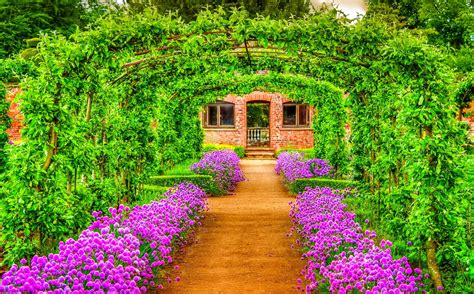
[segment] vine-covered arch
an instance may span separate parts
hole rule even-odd
[[[355,178],[365,183],[364,198],[377,210],[376,219],[389,234],[406,233],[401,239],[417,240],[409,250],[415,256],[426,249],[427,261],[437,285],[442,283],[433,253],[463,252],[450,266],[460,266],[466,257],[466,226],[461,205],[454,219],[442,213],[452,207],[445,199],[462,199],[463,195],[455,190],[457,161],[461,159],[462,130],[454,118],[455,104],[447,92],[451,74],[443,65],[435,49],[411,36],[409,32],[388,30],[384,25],[368,17],[353,26],[330,11],[296,20],[249,19],[244,11],[226,12],[219,10],[202,12],[194,22],[184,23],[177,18],[152,14],[106,18],[98,22],[96,28],[75,34],[69,40],[59,36],[45,36],[39,46],[34,77],[25,79],[22,109],[25,115],[24,145],[9,150],[8,195],[5,206],[8,215],[20,215],[15,218],[2,219],[4,239],[22,241],[7,243],[7,262],[12,262],[16,256],[26,256],[71,233],[71,228],[85,222],[83,210],[97,209],[97,202],[109,203],[136,196],[143,179],[182,159],[193,157],[200,151],[202,132],[197,115],[202,104],[229,93],[248,93],[255,89],[279,92],[314,105],[319,109],[314,125],[318,128],[315,138],[319,155],[341,163],[346,162],[345,145],[341,141],[347,108],[352,132],[350,142],[350,162]],[[446,223],[456,233],[448,234],[438,229]],[[22,217],[20,212],[32,207],[38,208]],[[52,219],[61,225],[59,230],[50,226]],[[342,99],[342,91],[351,93],[348,99]],[[64,212],[76,205],[83,208]],[[463,236],[462,243],[452,236]],[[262,76],[258,71],[270,71]]]
[[[334,165],[337,177],[341,175],[347,165],[347,151],[343,139],[345,135],[345,127],[348,122],[343,99],[343,91],[329,82],[319,81],[302,75],[284,74],[270,72],[265,74],[244,75],[233,73],[227,76],[217,75],[210,75],[197,82],[200,84],[186,83],[189,87],[175,90],[178,92],[191,97],[201,105],[213,102],[218,98],[231,94],[242,96],[257,91],[261,91],[282,94],[290,100],[311,105],[315,107],[317,111],[313,118],[314,139],[316,147],[316,154],[322,158],[328,159]],[[324,130],[333,130],[328,133]]]

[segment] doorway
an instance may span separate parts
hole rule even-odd
[[[270,103],[266,102],[247,102],[247,147],[270,147]]]

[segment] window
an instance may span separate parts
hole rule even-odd
[[[209,104],[206,108],[204,119],[206,127],[234,127],[234,104],[225,102],[217,102],[219,103]]]
[[[299,104],[285,103],[283,106],[283,126],[288,127],[309,127],[310,118],[309,117],[309,106],[303,104]]]

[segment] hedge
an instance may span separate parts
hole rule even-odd
[[[239,158],[243,158],[245,155],[245,147],[236,145],[216,144],[203,144],[202,151],[203,153],[220,150],[226,150],[226,149],[234,151],[238,156]]]
[[[278,149],[276,152],[276,157],[277,157],[283,152],[303,152],[304,154],[304,158],[307,159],[311,159],[316,158],[315,152],[314,148],[298,148],[286,147],[284,148]]]
[[[170,188],[170,186],[166,186],[150,185],[144,185],[143,188],[144,191],[151,191],[156,192],[162,194],[163,194],[169,190]]]
[[[195,184],[201,187],[205,192],[209,194],[216,195],[218,190],[216,185],[212,177],[208,175],[164,175],[160,176],[153,176],[149,178],[148,184],[158,186],[166,187],[170,187],[182,182],[190,182]]]
[[[348,187],[357,187],[359,182],[347,180],[337,180],[325,178],[305,178],[303,179],[297,179],[294,181],[289,183],[288,186],[289,191],[294,194],[298,194],[304,191],[308,187],[312,188],[319,187],[328,187],[334,189],[344,189]]]

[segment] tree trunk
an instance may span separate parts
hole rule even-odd
[[[54,128],[59,124],[59,120],[58,117],[54,117],[53,120],[49,133],[49,144],[46,158],[42,168],[46,171],[47,171],[51,165],[52,161],[52,158],[55,153],[57,153],[58,147],[58,135]],[[53,100],[53,103],[56,107],[59,103],[59,97],[61,93],[61,85],[57,84],[56,88],[57,88],[56,94]]]
[[[437,263],[436,256],[436,252],[437,246],[435,238],[433,233],[432,236],[427,243],[427,262],[428,268],[430,272],[432,280],[435,286],[436,290],[444,292],[444,288],[442,282],[441,274]],[[433,128],[430,126],[426,126],[422,129],[424,130],[424,135],[429,137],[433,137]],[[437,160],[431,154],[428,158],[428,161],[431,168],[435,169],[436,164]],[[431,208],[437,216],[437,210],[434,205],[435,200],[431,193],[430,198],[432,206]]]
[[[436,251],[437,247],[436,243],[432,238],[431,240],[427,242],[427,263],[430,274],[435,287],[438,291],[444,292],[444,289],[440,272],[436,259]],[[443,290],[438,290],[441,289]]]
[[[45,161],[43,165],[43,168],[45,171],[48,170],[51,165],[52,161],[52,158],[55,152],[56,149],[57,151],[57,134],[55,130],[54,131],[54,126],[51,126],[50,129],[50,139],[47,154]]]
[[[85,120],[86,122],[90,122],[89,121],[91,117],[92,104],[93,94],[92,92],[89,92],[87,96],[88,98],[87,102],[87,106]]]

